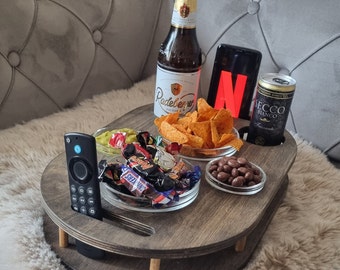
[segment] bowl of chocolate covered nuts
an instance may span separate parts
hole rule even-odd
[[[214,159],[207,163],[206,168],[205,177],[207,182],[213,187],[219,190],[229,193],[241,195],[252,195],[257,193],[262,190],[266,181],[266,175],[262,168],[243,157],[227,156]]]

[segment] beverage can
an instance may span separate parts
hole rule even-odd
[[[259,145],[280,145],[284,140],[284,132],[296,86],[296,81],[291,77],[287,75],[275,73],[266,73],[261,76],[258,82],[254,107],[249,127],[247,141]]]

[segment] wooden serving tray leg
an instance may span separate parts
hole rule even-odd
[[[59,227],[59,247],[64,248],[66,248],[68,245],[68,234],[63,230]]]
[[[246,244],[247,237],[245,236],[244,236],[236,242],[235,247],[235,251],[238,252],[243,252],[245,248]]]
[[[160,259],[152,258],[150,260],[150,265],[149,270],[159,270],[160,268],[160,264],[161,260]]]

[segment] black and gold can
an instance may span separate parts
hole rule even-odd
[[[286,75],[275,73],[268,73],[261,76],[258,82],[255,102],[248,132],[247,141],[259,145],[273,146],[281,144],[284,140],[284,132],[296,86],[296,81],[291,77]]]

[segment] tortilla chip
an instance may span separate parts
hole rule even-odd
[[[215,122],[216,121],[210,120],[211,136],[212,142],[214,145],[214,147],[218,147],[218,142],[219,144],[220,138],[221,138],[216,125]]]
[[[200,137],[195,135],[187,134],[186,135],[188,139],[188,140],[187,144],[194,148],[202,148],[204,144],[204,140]]]
[[[171,114],[168,114],[165,119],[165,121],[169,123],[169,124],[173,124],[177,122],[179,118],[180,114],[179,111]]]
[[[230,111],[226,109],[220,109],[213,119],[217,128],[219,134],[230,133],[232,133],[233,125],[234,127],[234,121]]]
[[[188,139],[187,136],[180,131],[174,127],[169,123],[165,121],[164,120],[161,124],[160,128],[160,132],[163,136],[164,137],[172,142],[176,142],[180,144],[184,144],[187,143]]]
[[[228,146],[234,147],[238,152],[240,149],[243,145],[243,141],[241,139],[237,138],[234,139],[228,143]]]
[[[162,122],[165,121],[165,120],[167,116],[168,115],[164,115],[160,117],[154,119],[154,123],[158,128],[159,129],[161,125]]]
[[[204,121],[212,119],[218,112],[220,110],[215,109],[209,105],[205,99],[201,98],[199,98],[197,102],[197,110],[198,116],[197,121],[201,122]]]
[[[191,123],[188,127],[192,130],[193,134],[202,138],[204,142],[203,147],[204,148],[213,148],[214,146],[211,139],[211,132],[210,121],[202,121],[204,122],[199,122]]]
[[[184,128],[188,128],[190,123],[192,122],[192,121],[191,117],[189,117],[185,116],[185,117],[178,119],[177,123],[178,125],[182,125]]]
[[[217,148],[222,147],[228,145],[229,145],[230,142],[236,138],[234,134],[222,134],[221,138],[220,139],[216,145]]]
[[[188,132],[186,127],[180,124],[172,124],[173,128],[174,127],[178,130],[184,134],[188,135],[187,134],[191,132]]]

